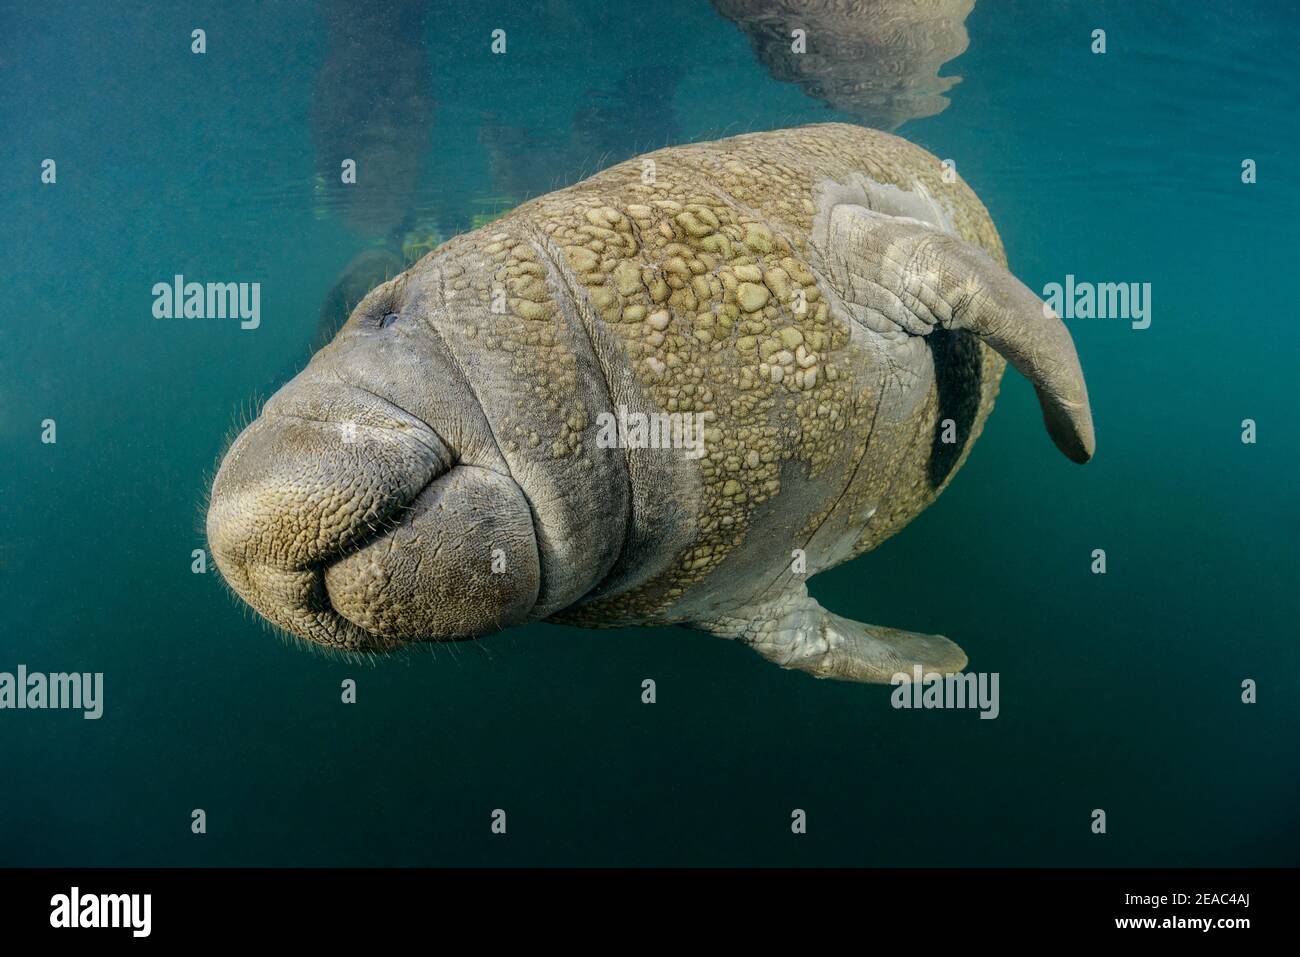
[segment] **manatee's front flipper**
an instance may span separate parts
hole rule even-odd
[[[723,637],[739,639],[764,657],[788,669],[804,670],[818,677],[872,683],[889,683],[900,673],[910,681],[918,665],[922,674],[960,672],[968,662],[965,653],[947,638],[870,625],[829,613],[801,587],[773,601],[693,625]]]
[[[1095,452],[1095,437],[1085,381],[1070,334],[1057,314],[985,251],[930,224],[906,217],[887,215],[848,203],[834,206],[816,242],[825,244],[833,285],[849,295],[851,310],[883,318],[914,335],[929,335],[935,328],[971,333],[1010,362],[1034,384],[1049,435],[1061,451],[1074,462],[1087,462]]]

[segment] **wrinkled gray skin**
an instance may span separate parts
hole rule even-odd
[[[387,651],[414,641],[467,639],[527,621],[553,619],[593,626],[675,622],[739,640],[773,661],[823,677],[883,683],[900,674],[958,671],[967,659],[948,639],[859,623],[827,612],[808,595],[804,579],[883,542],[929,504],[955,472],[993,404],[1004,358],[1035,384],[1049,436],[1069,459],[1085,462],[1095,449],[1086,386],[1069,336],[1059,319],[1007,271],[989,215],[964,183],[943,176],[939,160],[902,139],[862,128],[828,124],[657,151],[657,182],[647,185],[639,158],[527,204],[482,230],[454,239],[366,297],[332,343],[271,399],[230,448],[214,481],[207,525],[212,554],[227,583],[264,618],[298,636],[343,651]],[[706,456],[698,459],[660,448],[605,448],[595,441],[597,414],[622,406],[634,411],[688,410],[707,417]],[[960,423],[958,452],[936,439],[950,418]],[[793,549],[806,554],[807,570],[791,566]]]
[[[372,289],[394,277],[402,271],[405,264],[397,251],[386,246],[364,249],[348,262],[322,303],[317,326],[314,348],[318,348],[328,343],[346,321],[353,310]]]

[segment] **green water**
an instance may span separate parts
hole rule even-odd
[[[470,644],[365,663],[329,659],[273,637],[208,574],[192,574],[208,484],[227,435],[309,356],[321,305],[350,257],[415,224],[448,237],[513,202],[662,144],[834,119],[861,122],[770,76],[743,32],[704,1],[511,4],[440,2],[389,61],[381,43],[343,75],[368,83],[405,70],[407,110],[430,110],[411,180],[391,189],[408,222],[359,225],[339,190],[320,185],[316,138],[348,124],[331,116],[313,134],[313,89],[330,56],[329,13],[306,4],[65,4],[0,12],[0,289],[0,670],[104,672],[104,717],[92,722],[70,711],[0,711],[0,864],[438,864],[1243,865],[1299,863],[1295,369],[1297,14],[1285,4],[978,3],[965,21],[970,46],[941,71],[962,78],[943,113],[906,122],[898,132],[956,165],[994,215],[1015,273],[1036,291],[1071,274],[1084,281],[1152,283],[1151,327],[1084,318],[1068,322],[1088,377],[1100,451],[1085,468],[1069,464],[1046,439],[1031,387],[1014,372],[965,468],[937,503],[881,549],[815,579],[812,590],[831,610],[861,620],[953,637],[970,655],[972,669],[1000,674],[1000,715],[892,709],[889,688],[821,682],[776,668],[738,645],[680,629],[590,631],[537,624]],[[261,283],[261,324],[152,318],[152,285],[174,276]],[[490,54],[491,30],[507,29],[508,53]],[[57,160],[57,183],[41,184],[42,159]],[[192,809],[207,811],[207,834],[191,833]],[[507,835],[489,831],[496,808],[508,812]],[[807,834],[790,832],[794,808],[807,811]],[[357,704],[339,702],[346,678],[358,682]],[[1091,833],[1093,809],[1107,811],[1107,834]],[[1258,682],[1258,703],[1241,703],[1243,680]],[[190,52],[194,28],[206,29],[207,53]],[[1257,421],[1258,442],[1242,443],[1242,419]],[[1093,549],[1106,550],[1107,574],[1091,573]],[[1107,53],[1090,52],[1095,28],[1107,30]],[[641,703],[643,679],[657,682],[657,703]],[[1256,161],[1257,183],[1241,182],[1245,158]],[[45,419],[56,421],[57,442],[40,441]]]

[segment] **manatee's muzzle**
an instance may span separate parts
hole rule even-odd
[[[375,394],[352,386],[302,379],[283,388],[228,450],[214,482],[207,520],[208,538],[216,565],[235,592],[266,619],[300,637],[335,648],[364,651],[388,651],[412,640],[460,638],[491,631],[524,618],[536,597],[536,549],[531,528],[503,528],[494,518],[498,510],[517,515],[522,494],[510,479],[482,469],[457,466],[453,454],[430,426]]]

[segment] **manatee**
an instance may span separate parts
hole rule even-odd
[[[775,79],[797,84],[806,94],[874,126],[890,131],[910,119],[937,115],[949,105],[946,93],[961,77],[937,75],[945,63],[963,54],[969,43],[964,21],[974,7],[974,0],[713,0],[713,7],[747,34],[757,57]],[[806,50],[794,51],[794,30],[802,30]]]
[[[371,289],[401,272],[406,264],[399,253],[388,244],[364,249],[350,260],[340,272],[320,308],[317,327],[317,347],[326,344],[346,321],[353,309]]]
[[[394,233],[381,242],[364,249],[353,257],[340,271],[320,307],[314,349],[327,343],[347,320],[354,308],[371,289],[395,276],[442,242],[437,227],[421,220],[415,212],[405,218],[404,222],[411,225],[411,229]]]
[[[806,578],[878,546],[934,501],[966,458],[992,407],[1006,361],[1032,381],[1050,439],[1073,462],[1093,456],[1094,436],[1085,383],[1070,336],[1059,318],[1009,272],[997,230],[975,193],[925,150],[886,133],[849,125],[822,124],[659,150],[522,205],[487,227],[455,237],[365,297],[333,340],[271,398],[228,450],[213,483],[206,529],[216,565],[235,592],[272,624],[311,642],[346,652],[387,652],[416,642],[470,639],[533,620],[602,627],[675,624],[738,640],[779,665],[824,677],[886,683],[897,673],[959,671],[967,658],[948,638],[860,623],[824,610],[807,592]]]

